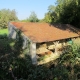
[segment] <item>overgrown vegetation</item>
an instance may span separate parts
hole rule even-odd
[[[18,19],[16,13],[16,11],[14,10],[7,9],[4,9],[0,10],[0,30],[2,28],[6,28],[8,26],[8,22],[11,21],[17,21]]]
[[[51,62],[49,64],[34,66],[36,65],[32,65],[31,58],[30,60],[29,56],[25,55],[25,57],[21,57],[18,55],[22,54],[23,51],[21,46],[23,45],[19,43],[22,43],[23,40],[21,39],[21,32],[18,32],[18,33],[20,36],[17,40],[12,40],[7,38],[7,36],[5,36],[1,35],[4,37],[0,38],[0,50],[1,48],[0,53],[0,80],[76,80],[80,79],[80,46],[75,45],[75,44],[72,46],[70,46],[66,53],[65,53],[62,55],[61,56],[58,60]],[[11,45],[9,44],[14,43],[14,45]]]
[[[23,54],[22,44],[23,40],[21,34],[22,33],[18,31],[18,35],[19,35],[16,40],[8,39],[7,35],[7,31],[4,29],[4,31],[1,31],[0,29],[0,80],[79,80],[80,78],[80,45],[74,44],[68,48],[68,50],[55,61],[53,61],[48,64],[35,66],[34,64],[33,66],[31,60],[28,55],[25,54],[25,57],[20,57],[21,54]],[[51,6],[48,7],[48,11],[45,15],[44,19],[41,20],[41,22],[56,23],[68,23],[77,26],[79,29],[80,23],[80,10],[80,0],[57,0],[57,2],[56,6],[51,5]],[[1,10],[0,11],[0,28],[5,28],[6,28],[8,20],[9,21],[14,21],[18,20],[17,15],[16,17],[16,12],[15,10],[3,9]],[[36,14],[33,11],[30,16],[27,20],[24,21],[28,22],[37,22],[39,21]]]
[[[4,35],[3,34],[7,35],[8,33],[8,29],[0,29],[0,35]]]
[[[23,22],[39,22],[39,19],[38,19],[36,14],[33,10],[33,13],[32,11],[30,15],[27,19],[23,20],[21,21]]]
[[[80,27],[80,10],[79,12],[80,8],[80,0],[65,0],[67,1],[63,0],[57,0],[56,5],[57,6],[52,6],[51,4],[48,8],[48,12],[45,14],[44,21],[48,22],[49,23],[59,23],[70,24],[75,26],[79,28],[80,28],[79,25]]]

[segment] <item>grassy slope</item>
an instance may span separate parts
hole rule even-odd
[[[0,34],[8,34],[8,29],[0,29]]]

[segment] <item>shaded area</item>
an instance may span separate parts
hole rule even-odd
[[[60,58],[57,60],[51,62],[44,65],[38,65],[40,66],[34,65],[33,66],[31,60],[25,53],[25,57],[21,57],[18,55],[23,54],[24,54],[24,53],[21,48],[18,47],[22,44],[18,44],[20,45],[15,47],[15,46],[13,46],[14,44],[11,43],[15,43],[16,43],[16,45],[17,45],[18,41],[17,39],[17,43],[16,42],[16,41],[10,39],[9,40],[6,36],[5,39],[1,39],[0,37],[0,48],[2,48],[2,52],[0,52],[0,79],[3,80],[17,80],[15,79],[20,80],[20,79],[23,80],[74,80],[79,79],[80,65],[79,63],[75,64],[73,68],[70,63],[67,61],[65,60],[67,60],[71,61],[68,59],[71,59],[72,55],[73,54],[65,56],[65,54]],[[67,64],[64,64],[65,62]],[[8,45],[7,47],[5,46]],[[71,50],[70,53],[72,52]],[[4,47],[3,45],[4,43]],[[62,63],[61,61],[62,59]],[[74,75],[73,73],[74,71]],[[64,63],[63,62],[64,60]]]
[[[50,26],[53,26],[59,29],[63,30],[67,30],[71,32],[78,33],[80,32],[80,29],[73,26],[69,24],[65,24],[55,23],[51,23]]]

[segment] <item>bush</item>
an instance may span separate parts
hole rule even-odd
[[[7,35],[8,34],[2,34],[4,35],[0,35],[0,39],[4,39],[8,38]]]
[[[8,38],[4,37],[4,39],[0,39],[0,48],[2,48],[2,50],[0,50],[0,80],[16,80],[14,79],[21,80],[77,80],[77,77],[79,80],[80,61],[80,46],[78,46],[74,44],[68,48],[66,52],[62,55],[61,56],[58,60],[57,60],[54,62],[58,64],[54,65],[56,64],[53,64],[49,66],[47,64],[45,65],[46,64],[42,65],[32,65],[32,63],[30,57],[28,55],[24,55],[26,56],[22,58],[18,56],[23,53],[22,48],[22,44],[18,44],[23,41],[22,40],[21,38],[23,37],[18,37],[18,38],[15,42],[14,50],[13,51],[11,45],[10,47],[10,42]],[[21,41],[18,40],[20,39]]]

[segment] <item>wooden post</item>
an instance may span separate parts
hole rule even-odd
[[[36,51],[36,43],[32,42],[31,41],[30,48],[30,53],[32,61],[32,64],[37,64],[37,60]]]
[[[59,41],[55,41],[57,42],[54,42],[55,48],[55,54],[58,54],[58,49],[57,45],[59,44]]]

